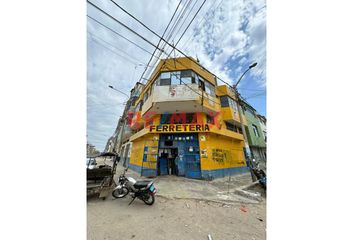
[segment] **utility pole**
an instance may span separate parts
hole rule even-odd
[[[241,125],[242,131],[242,132],[244,139],[246,155],[246,162],[248,166],[251,166],[250,155],[251,152],[249,147],[248,140],[244,125],[243,120],[240,104],[241,100],[240,99],[240,95],[237,90],[237,86],[243,77],[250,69],[254,68],[257,64],[256,62],[252,64],[248,67],[248,68],[240,77],[236,83],[233,87],[234,92],[236,99],[236,103],[239,117]],[[252,173],[252,177],[254,180],[254,177]]]

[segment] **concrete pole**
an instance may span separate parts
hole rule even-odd
[[[250,150],[248,142],[248,140],[244,125],[243,120],[240,104],[240,100],[239,95],[236,89],[237,88],[234,88],[234,92],[236,97],[236,103],[239,117],[241,125],[243,137],[244,137],[244,140],[246,152],[246,161],[249,161],[250,153],[251,153]]]
[[[248,142],[247,133],[246,133],[243,121],[243,119],[241,111],[239,94],[238,93],[236,87],[234,87],[234,90],[236,98],[236,103],[240,120],[242,131],[244,139],[246,155],[246,163],[250,169],[253,165],[252,166],[252,162],[250,159],[251,153]],[[254,181],[257,181],[257,179],[252,170],[250,171],[253,182]]]
[[[246,154],[246,161],[248,161],[248,165],[251,166],[252,162],[251,164],[250,158],[251,152],[249,147],[247,135],[245,129],[241,112],[240,103],[240,96],[237,90],[237,86],[240,82],[244,75],[251,69],[257,66],[257,62],[252,63],[245,72],[242,74],[236,83],[233,88],[235,94],[237,107],[239,114],[240,121],[244,138]],[[252,176],[253,178],[253,173]],[[251,172],[252,174],[252,171]]]

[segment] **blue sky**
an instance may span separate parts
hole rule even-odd
[[[190,27],[181,40],[177,47],[188,55],[199,59],[202,65],[230,84],[234,84],[242,73],[252,62],[258,62],[257,67],[248,72],[239,85],[239,90],[243,97],[262,115],[266,115],[266,9],[264,0],[245,1],[241,0],[221,0],[211,1],[207,0]],[[124,108],[124,102],[128,99],[124,95],[110,89],[107,85],[112,85],[128,94],[130,90],[139,79],[151,55],[147,52],[154,52],[153,47],[112,20],[88,4],[87,9],[87,14],[103,23],[121,35],[119,36],[87,17],[87,133],[88,141],[102,151],[108,139],[113,133]],[[145,1],[142,5],[140,0],[114,0],[120,5],[139,19],[161,36],[180,0],[173,0],[163,1],[155,0]],[[158,43],[159,39],[140,25],[109,1],[89,0],[154,43]],[[204,0],[182,1],[176,15],[186,9],[182,19],[172,35],[166,34],[170,42],[176,42]],[[139,48],[121,37],[122,35],[140,46]],[[166,52],[170,51],[169,45],[165,47]],[[147,74],[153,69],[148,68]],[[181,56],[177,52],[175,56]],[[160,57],[165,58],[165,54]]]

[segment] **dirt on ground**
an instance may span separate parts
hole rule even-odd
[[[98,240],[111,239],[117,240],[124,239],[145,240],[149,239],[164,240],[168,239],[175,240],[191,240],[208,239],[208,234],[210,234],[213,240],[226,240],[231,239],[236,240],[255,240],[266,239],[266,199],[257,204],[234,203],[232,204],[223,204],[197,200],[169,199],[157,196],[154,205],[150,206],[146,205],[141,201],[137,199],[129,206],[131,198],[128,196],[122,199],[116,199],[109,197],[105,200],[94,198],[87,199],[87,239],[92,240]]]

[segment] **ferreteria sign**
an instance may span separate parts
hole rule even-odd
[[[161,133],[184,132],[208,132],[210,131],[210,127],[209,124],[163,124],[161,125],[150,125],[149,128],[149,132],[156,133]]]

